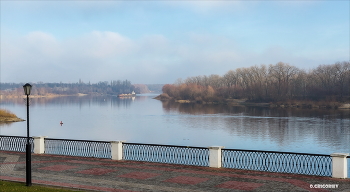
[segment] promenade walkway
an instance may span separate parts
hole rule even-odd
[[[215,192],[228,191],[293,191],[346,191],[350,192],[350,179],[336,179],[328,177],[323,177],[291,174],[263,172],[220,168],[214,168],[180,165],[130,161],[118,161],[107,159],[77,157],[40,154],[32,154],[32,179],[33,184],[49,185],[79,189],[85,191],[113,191],[120,192],[143,191],[161,192],[170,191],[190,192],[205,191]],[[5,180],[25,182],[25,153],[18,152],[0,151],[0,179]],[[310,184],[317,187],[317,184],[324,184],[319,186],[336,187],[334,188],[311,188]]]

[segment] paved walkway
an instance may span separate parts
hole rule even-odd
[[[80,189],[86,191],[115,191],[119,192],[142,191],[179,191],[184,192],[207,191],[214,192],[229,191],[336,191],[350,191],[350,179],[336,179],[328,177],[309,176],[303,175],[274,173],[220,168],[215,168],[191,166],[155,163],[131,161],[116,161],[108,159],[91,158],[38,154],[32,154],[32,179],[33,184],[51,185],[56,186]],[[0,151],[0,179],[25,182],[25,153],[17,152]],[[310,185],[323,184],[318,187],[329,187],[324,189],[310,187]]]

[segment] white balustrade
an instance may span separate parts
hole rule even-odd
[[[111,152],[112,160],[122,160],[123,158],[123,148],[122,146],[123,142],[127,142],[124,140],[122,141],[111,141]]]
[[[33,136],[34,142],[33,140],[34,146],[34,153],[37,154],[41,154],[45,153],[45,149],[44,138],[48,137],[46,136]]]
[[[349,153],[333,153],[330,155],[332,158],[332,177],[335,178],[347,178],[348,175],[347,170],[347,156],[349,156]]]
[[[219,168],[222,167],[221,153],[221,149],[225,147],[223,146],[212,146],[210,147],[209,148],[209,167]]]
[[[349,153],[333,153],[330,155],[332,158],[332,177],[335,178],[346,178],[348,177],[347,156],[349,156]],[[209,167],[218,168],[222,167],[222,154],[221,152],[224,147],[225,146],[212,146],[207,148],[209,148]],[[122,160],[123,158],[123,142],[127,142],[124,140],[122,141],[111,141],[111,159],[114,160]],[[37,154],[41,154],[45,153],[45,143],[44,141],[47,136],[35,136],[33,137],[34,141],[34,153]]]

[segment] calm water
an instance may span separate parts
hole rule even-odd
[[[30,111],[30,136],[47,136],[51,138],[77,139],[110,141],[115,140],[125,140],[129,142],[197,146],[204,147],[218,145],[228,148],[301,152],[328,154],[335,152],[345,152],[350,153],[350,110],[273,109],[257,107],[231,107],[223,105],[208,105],[182,104],[163,102],[153,99],[156,95],[140,95],[133,99],[129,98],[123,99],[109,96],[91,97],[87,96],[77,97],[37,98],[31,100]],[[21,118],[26,119],[26,106],[22,98],[14,100],[1,100],[1,107],[11,111]],[[0,135],[7,135],[26,136],[26,122],[17,122],[12,124],[0,125]],[[64,122],[63,126],[59,126],[60,121]]]

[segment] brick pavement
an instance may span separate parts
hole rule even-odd
[[[33,184],[48,185],[73,188],[88,191],[118,191],[122,192],[131,191],[179,191],[183,192],[208,191],[317,191],[346,191],[350,192],[350,179],[336,179],[328,177],[324,177],[279,173],[275,173],[219,168],[202,167],[181,165],[155,163],[131,161],[118,161],[107,159],[75,157],[41,154],[32,154],[32,179]],[[25,182],[25,153],[18,152],[0,151],[0,179]],[[339,188],[334,188],[320,189],[310,188],[310,184],[337,184]]]

